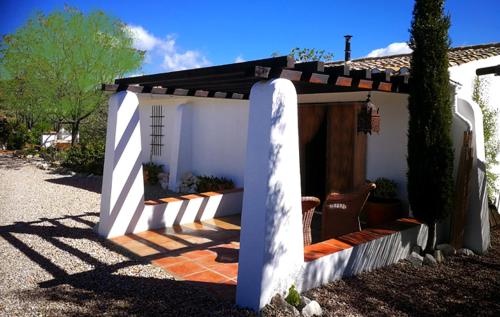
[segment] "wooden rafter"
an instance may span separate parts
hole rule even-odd
[[[257,81],[279,78],[285,78],[290,80],[294,83],[298,94],[304,94],[346,92],[374,90],[397,93],[408,93],[409,72],[395,72],[391,70],[368,69],[360,70],[354,70],[350,68],[349,64],[327,67],[321,62],[310,62],[296,63],[291,56],[284,56],[274,58],[217,66],[150,75],[117,79],[114,84],[102,84],[102,91],[113,92],[127,90],[137,93],[145,93],[184,96],[225,98],[240,99],[248,99],[251,88]]]

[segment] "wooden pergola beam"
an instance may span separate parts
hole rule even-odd
[[[248,76],[249,70],[254,70],[254,75],[260,76],[262,73],[262,67],[270,67],[293,68],[295,63],[293,57],[289,56],[281,56],[283,57],[278,57],[239,63],[193,69],[157,74],[133,77],[118,79],[115,80],[115,84],[154,84],[171,80],[183,80],[187,81],[191,80],[210,79],[229,77]],[[255,67],[259,65],[259,69]]]
[[[481,68],[476,69],[476,75],[480,76],[482,75],[495,74],[496,76],[500,76],[500,65],[495,65],[497,66],[493,66]]]

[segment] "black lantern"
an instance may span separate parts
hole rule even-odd
[[[358,124],[357,131],[360,132],[372,134],[370,133],[374,132],[379,133],[380,129],[380,120],[379,109],[372,103],[370,97],[370,93],[365,103],[358,114]]]

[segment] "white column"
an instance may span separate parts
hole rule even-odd
[[[303,244],[298,134],[297,96],[293,83],[285,79],[277,79],[266,82],[256,83],[252,88],[250,96],[249,122],[244,182],[244,196],[241,229],[237,294],[237,305],[258,310],[268,303],[274,294],[285,292],[294,281],[303,262]]]
[[[139,114],[139,102],[136,94],[126,91],[114,94],[109,100],[109,106],[106,141],[105,161],[104,166],[100,218],[98,230],[100,235],[108,238],[125,234],[133,231],[144,208],[144,189],[141,154],[141,138]]]

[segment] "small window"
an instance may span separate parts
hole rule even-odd
[[[151,156],[162,156],[163,138],[163,107],[158,105],[154,105],[156,106],[152,106],[151,121],[151,135],[150,133],[151,139]]]

